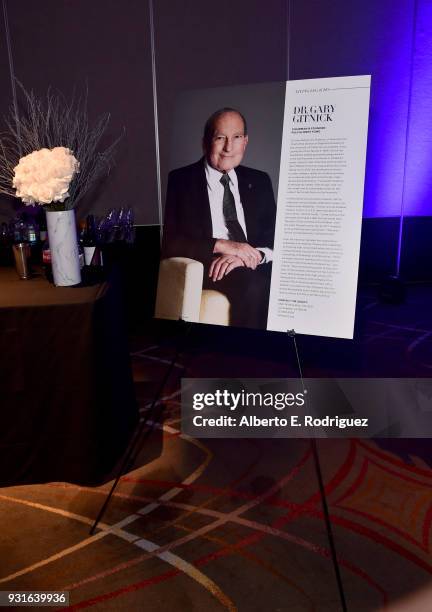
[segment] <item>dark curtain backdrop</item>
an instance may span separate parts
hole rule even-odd
[[[264,82],[283,81],[287,80],[288,52],[288,0],[273,0],[264,4],[261,0],[221,0],[216,4],[207,0],[200,2],[193,0],[174,2],[170,0],[158,0],[155,5],[155,27],[157,46],[158,92],[159,121],[160,125],[162,192],[165,192],[166,180],[173,154],[172,135],[179,130],[172,125],[178,103],[184,103],[183,91],[250,84]],[[196,144],[197,158],[200,153],[200,140]]]
[[[176,101],[185,91],[293,79],[372,73],[372,94],[365,195],[365,216],[394,216],[400,214],[410,79],[413,93],[407,155],[406,214],[413,215],[431,215],[432,135],[431,100],[428,85],[431,80],[432,46],[429,35],[432,12],[430,0],[349,0],[273,0],[264,4],[259,0],[222,0],[216,5],[209,0],[154,0],[157,78],[162,182],[164,186],[169,164],[173,117]],[[9,19],[16,75],[25,85],[43,95],[49,84],[67,93],[88,81],[92,117],[106,111],[111,111],[110,136],[116,136],[125,127],[126,133],[118,152],[118,163],[111,176],[85,204],[85,208],[101,212],[114,205],[126,204],[134,207],[138,224],[158,223],[157,191],[148,3],[144,0],[42,0],[6,0]],[[12,101],[3,22],[0,39],[1,118]],[[416,34],[413,39],[415,5],[418,9]]]
[[[4,123],[3,118],[7,111],[9,105],[12,101],[10,75],[8,60],[7,48],[4,24],[2,12],[0,14],[0,82],[1,86],[0,105],[0,130],[4,131]],[[9,199],[1,195],[0,196],[0,222],[6,219],[6,220],[13,214]]]
[[[16,77],[29,88],[43,95],[50,84],[68,95],[73,88],[88,83],[90,113],[93,118],[106,111],[111,113],[109,136],[114,137],[125,127],[126,133],[117,153],[117,164],[109,178],[80,208],[77,216],[84,215],[90,210],[100,214],[112,206],[133,205],[137,224],[159,224],[157,192],[149,18],[148,2],[141,0],[42,0],[7,0]],[[285,80],[287,75],[287,4],[285,0],[274,0],[264,8],[260,0],[222,0],[216,8],[211,0],[174,2],[170,0],[154,0],[159,121],[161,144],[162,180],[166,179],[173,105],[178,93],[185,89],[268,81]],[[0,40],[1,81],[3,85],[0,112],[2,117],[11,99],[11,93],[3,24]]]
[[[135,208],[137,224],[157,223],[157,193],[151,67],[148,3],[141,0],[102,0],[44,0],[38,3],[31,0],[8,0],[7,5],[16,77],[28,88],[43,96],[50,84],[69,97],[75,85],[78,91],[88,84],[90,117],[95,118],[108,111],[112,115],[106,139],[115,139],[125,128],[125,134],[118,148],[116,165],[109,177],[79,207],[78,216],[84,215],[90,210],[100,214],[114,206],[126,205]],[[3,67],[6,56],[1,46],[2,60],[2,111],[12,98],[7,66]],[[4,35],[0,39],[3,46]]]

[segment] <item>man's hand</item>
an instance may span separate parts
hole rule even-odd
[[[245,265],[243,261],[239,257],[231,255],[221,255],[212,261],[209,272],[209,276],[214,282],[220,280],[225,276],[229,274],[232,270],[238,267],[244,267]]]
[[[215,244],[213,252],[220,255],[231,255],[240,258],[245,266],[254,270],[261,261],[262,255],[259,251],[247,243],[233,241],[222,239],[218,239]]]

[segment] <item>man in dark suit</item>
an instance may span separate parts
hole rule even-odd
[[[225,108],[214,113],[206,122],[203,140],[204,157],[194,164],[172,171],[168,181],[162,257],[182,256],[200,260],[204,265],[204,288],[211,288],[226,294],[231,304],[231,325],[262,328],[266,327],[275,223],[276,207],[270,178],[266,173],[240,165],[248,142],[246,119],[238,110]]]

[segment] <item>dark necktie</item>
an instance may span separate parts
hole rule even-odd
[[[238,220],[235,204],[234,197],[230,189],[229,184],[230,180],[228,174],[223,174],[220,181],[224,188],[223,203],[223,213],[225,224],[228,230],[229,239],[238,242],[247,242],[245,234]]]

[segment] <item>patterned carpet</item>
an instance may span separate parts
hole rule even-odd
[[[1,542],[0,590],[68,590],[72,609],[178,611],[337,611],[341,609],[309,440],[195,440],[180,433],[179,380],[186,371],[189,376],[285,376],[294,372],[294,365],[283,360],[283,349],[275,336],[272,360],[264,359],[263,344],[253,347],[240,342],[228,352],[222,336],[218,331],[219,347],[213,341],[205,348],[202,337],[191,342],[165,389],[165,420],[154,427],[164,433],[161,455],[149,464],[141,454],[136,469],[124,476],[96,534],[89,537],[89,530],[110,484],[92,488],[62,483],[14,487],[0,490]],[[321,440],[318,445],[348,611],[394,610],[393,603],[431,586],[432,454],[428,441],[397,441]],[[307,338],[298,339],[308,374],[325,372],[330,359],[335,372],[339,366],[344,372],[366,363],[360,375],[397,370],[397,375],[429,375],[432,366],[430,310],[424,309],[424,299],[418,293],[400,309],[385,307],[365,296],[359,317],[361,332],[352,351],[359,351],[354,359],[344,358],[346,343],[328,344],[325,356],[319,347],[323,366]],[[173,351],[168,342],[153,343],[150,333],[148,338],[138,337],[132,341],[132,356],[137,393],[143,415]],[[432,610],[432,606],[430,602],[419,609],[409,602],[397,610]],[[155,444],[155,435],[147,444]]]

